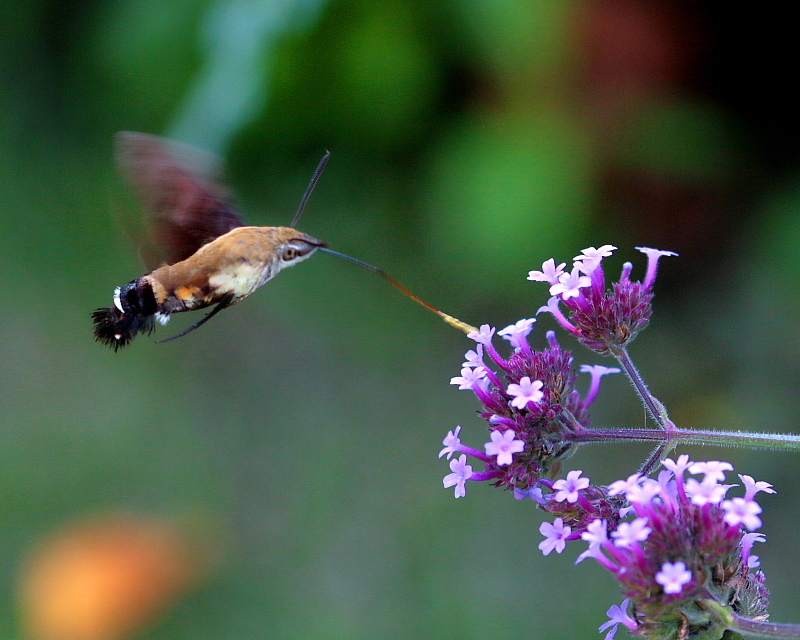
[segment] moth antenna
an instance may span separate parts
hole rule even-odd
[[[439,316],[448,324],[462,331],[466,334],[478,331],[478,329],[464,322],[437,309],[420,298],[383,270],[375,266],[353,257],[330,249],[320,245],[319,250],[352,262],[376,273],[386,280],[405,295]]]
[[[330,152],[328,150],[320,161],[304,194],[297,211],[290,225],[291,228],[295,228],[301,217],[308,201],[330,157]]]
[[[228,295],[220,302],[215,306],[213,310],[196,323],[178,334],[168,338],[156,341],[159,344],[168,342],[182,337],[198,328],[209,320],[220,311],[230,305],[233,299],[233,295]]]

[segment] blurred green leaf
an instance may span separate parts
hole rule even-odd
[[[592,202],[591,163],[587,140],[576,123],[561,114],[545,111],[534,113],[511,111],[497,113],[485,112],[465,117],[432,153],[429,166],[428,196],[424,204],[429,216],[429,245],[439,263],[444,263],[452,281],[447,286],[483,295],[495,289],[495,296],[512,281],[525,281],[528,271],[539,266],[543,260],[563,252],[585,234]]]
[[[694,182],[729,180],[734,176],[741,158],[741,135],[734,123],[712,104],[689,100],[659,101],[655,100],[646,104],[634,119],[621,144],[621,158],[623,163],[634,166],[658,176],[674,176]]]

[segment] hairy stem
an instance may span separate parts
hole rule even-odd
[[[622,347],[610,347],[611,352],[620,364],[628,376],[651,416],[666,432],[670,432],[676,429],[675,424],[669,419],[665,406],[656,398],[651,394],[640,373],[634,364],[626,349],[623,345]]]
[[[576,443],[630,441],[654,442],[665,443],[671,449],[678,444],[696,444],[793,451],[800,451],[800,435],[771,433],[755,433],[736,431],[694,430],[680,429],[674,426],[671,431],[636,429],[585,429],[578,433],[568,434],[568,439]]]
[[[735,614],[731,614],[732,622],[728,626],[729,630],[738,632],[748,637],[772,640],[800,639],[800,625],[794,624],[784,624],[750,620],[739,616]]]

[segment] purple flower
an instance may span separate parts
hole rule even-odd
[[[468,335],[479,344],[467,353],[461,374],[450,381],[461,389],[472,389],[482,405],[481,416],[487,421],[491,440],[484,444],[485,453],[462,445],[459,427],[445,438],[439,457],[461,453],[444,480],[445,487],[455,487],[455,497],[466,495],[466,481],[487,481],[513,491],[514,499],[532,498],[535,507],[548,513],[553,520],[539,527],[544,539],[538,545],[544,555],[563,552],[568,541],[581,539],[589,545],[576,562],[592,557],[615,577],[627,597],[622,606],[609,609],[609,620],[600,628],[612,639],[620,624],[649,637],[718,637],[730,627],[731,614],[755,621],[765,614],[768,594],[757,557],[750,553],[755,542],[765,540],[761,534],[747,533],[761,526],[761,508],[753,499],[760,492],[774,492],[771,485],[741,474],[745,497],[725,498],[738,485],[724,484],[726,473],[734,468],[726,461],[691,462],[686,455],[664,460],[656,479],[650,477],[664,447],[677,444],[667,437],[639,472],[606,487],[594,485],[576,469],[560,479],[562,461],[582,442],[623,439],[620,428],[591,429],[587,411],[598,395],[602,377],[621,369],[583,364],[579,370],[592,376],[587,394],[575,390],[576,368],[570,353],[561,350],[552,331],[545,334],[549,346],[537,352],[528,339],[535,320],[527,317],[496,332],[509,342],[514,351],[505,358],[493,343],[495,329],[486,324]],[[618,281],[607,284],[603,262],[617,247],[590,247],[574,258],[571,270],[549,258],[539,271],[529,271],[528,280],[548,283],[552,298],[539,312],[549,311],[563,327],[596,353],[617,357],[667,436],[676,428],[659,402],[648,393],[625,348],[649,323],[658,260],[675,253],[639,247],[648,257],[647,271],[642,281],[632,281],[633,264],[624,262]],[[486,469],[475,473],[466,456],[482,461]]]
[[[585,531],[581,533],[581,539],[589,543],[590,547],[599,545],[608,541],[607,530],[607,525],[605,520],[597,519],[589,523]]]
[[[543,393],[541,390],[543,386],[543,382],[539,380],[531,381],[530,377],[526,376],[520,379],[519,384],[508,384],[507,391],[513,398],[510,404],[518,409],[525,409],[529,402],[537,403],[542,399]]]
[[[496,430],[491,433],[491,441],[486,443],[484,446],[487,454],[491,456],[497,455],[497,464],[502,466],[511,464],[513,460],[512,453],[518,453],[524,450],[525,444],[522,440],[517,440],[514,431],[510,430],[502,432]]]
[[[483,344],[476,344],[476,350],[468,350],[465,355],[465,362],[462,363],[462,367],[468,367],[475,368],[484,366],[483,359]]]
[[[665,251],[643,247],[637,247],[638,250],[644,253],[648,256],[648,265],[646,275],[643,284],[644,288],[647,290],[651,289],[656,276],[658,262],[661,256],[675,256],[679,255],[670,251]]]
[[[528,489],[523,490],[515,487],[513,491],[515,500],[523,500],[529,498],[538,504],[545,504],[546,500],[543,495],[542,487],[538,486],[535,486]]]
[[[630,598],[623,600],[622,605],[612,605],[607,612],[609,620],[599,627],[598,631],[603,631],[611,627],[609,633],[605,636],[604,640],[613,640],[616,632],[619,625],[622,624],[631,630],[636,630],[639,626],[635,620],[627,614],[630,602]]]
[[[557,296],[553,296],[548,299],[548,303],[537,310],[537,314],[547,312],[551,313],[563,328],[574,335],[580,337],[580,330],[572,324],[562,312],[559,305],[561,299]]]
[[[556,518],[552,524],[548,522],[543,522],[539,529],[540,533],[545,536],[545,540],[539,543],[538,547],[546,557],[554,550],[560,554],[565,549],[566,541],[571,532],[571,528],[564,525],[562,518]]]
[[[680,561],[675,563],[671,563],[667,562],[662,565],[661,569],[655,576],[655,580],[663,586],[665,593],[671,594],[680,593],[683,589],[684,585],[688,584],[692,578],[692,574],[687,570],[684,562]]]
[[[581,490],[590,486],[590,479],[581,477],[582,471],[578,470],[573,470],[568,473],[566,479],[561,479],[554,482],[552,487],[555,492],[553,499],[557,502],[565,502],[574,503],[578,501]]]
[[[688,469],[690,473],[695,474],[705,473],[704,481],[723,481],[725,478],[725,472],[733,470],[733,467],[730,463],[722,461],[708,461],[706,462],[696,462],[690,465]]]
[[[619,480],[610,484],[608,488],[608,492],[610,496],[625,494],[632,489],[638,487],[643,477],[639,472],[631,475],[625,480]]]
[[[459,384],[459,390],[470,389],[470,390],[481,380],[486,377],[486,369],[483,367],[472,369],[468,367],[464,367],[461,371],[461,376],[452,378],[450,384]]]
[[[763,536],[746,532],[761,526],[761,507],[752,500],[738,497],[723,501],[724,494],[733,487],[719,482],[731,468],[729,463],[716,461],[691,463],[687,455],[676,460],[665,460],[657,481],[637,473],[611,484],[606,491],[614,510],[610,515],[591,522],[579,536],[590,545],[577,559],[594,558],[614,575],[631,601],[640,629],[645,622],[652,637],[697,637],[713,628],[717,638],[725,628],[724,609],[753,618],[766,612],[767,598],[763,575],[758,569],[758,559],[750,554],[754,542],[763,541]],[[744,483],[746,492],[752,493],[758,483],[748,476]],[[705,475],[702,481],[683,477],[687,470]],[[599,490],[589,485],[581,491],[585,496]],[[718,610],[704,604],[710,597],[717,601]],[[565,521],[574,529],[580,522],[574,517]],[[623,520],[628,513],[634,513],[633,521]],[[707,612],[705,616],[694,616],[700,610]]]
[[[638,518],[631,522],[622,522],[615,532],[611,533],[617,547],[629,547],[636,543],[645,541],[651,532],[651,528],[647,526],[648,522],[648,518]]]
[[[690,460],[688,455],[683,454],[678,457],[677,462],[669,458],[665,459],[662,463],[664,467],[672,472],[676,478],[683,478],[684,472],[693,464]]]
[[[465,365],[459,375],[450,380],[461,389],[471,389],[483,406],[482,417],[488,421],[492,440],[488,451],[497,451],[493,457],[459,443],[457,448],[448,449],[446,441],[442,455],[458,451],[481,461],[486,465],[485,470],[473,474],[470,480],[493,480],[499,485],[525,492],[535,486],[552,465],[571,450],[570,434],[588,427],[588,405],[574,388],[576,379],[571,354],[561,349],[552,330],[545,335],[548,345],[543,351],[533,351],[524,336],[532,324],[532,319],[524,319],[502,331],[517,347],[508,359],[503,358],[492,345],[493,329],[485,324],[471,336],[479,341],[476,349],[467,353]],[[502,443],[500,438],[508,439],[509,448],[504,451],[491,448]],[[486,365],[483,360],[484,353],[488,353],[497,370]],[[525,451],[521,456],[512,455]]]
[[[460,450],[461,445],[461,441],[458,435],[461,429],[461,426],[457,426],[455,431],[449,431],[442,443],[446,446],[440,452],[438,456],[440,458],[446,454],[448,460],[451,458],[452,454]]]
[[[554,259],[551,258],[543,263],[541,271],[530,271],[527,280],[546,282],[552,285],[558,283],[559,277],[564,271],[566,263],[562,263],[557,266],[556,267]]]
[[[579,255],[574,257],[575,265],[577,268],[588,276],[592,274],[601,263],[603,258],[611,256],[616,247],[612,245],[604,245],[599,248],[590,247],[582,251]]]
[[[757,556],[750,555],[750,552],[755,542],[765,542],[766,538],[763,534],[751,532],[743,535],[741,542],[741,553],[743,561],[748,568],[754,568],[758,566]],[[751,560],[755,557],[755,561]]]
[[[462,454],[458,459],[454,459],[450,461],[450,468],[452,472],[443,478],[443,483],[445,489],[455,485],[455,498],[464,497],[466,493],[465,483],[473,474],[471,465],[466,464],[466,455]]]
[[[528,346],[526,338],[529,335],[536,320],[535,318],[521,319],[513,325],[508,326],[498,332],[499,335],[509,341],[512,346],[516,349],[522,349]]]
[[[745,500],[752,500],[755,495],[760,491],[772,494],[776,493],[771,484],[763,481],[756,482],[750,475],[741,475],[737,476],[740,478],[745,488]]]
[[[721,505],[725,512],[724,520],[730,525],[736,526],[741,524],[751,531],[760,527],[762,523],[757,514],[761,513],[762,509],[758,504],[751,500],[749,501],[743,498],[737,497],[732,499],[723,501]]]
[[[581,293],[581,289],[591,286],[591,280],[588,276],[580,275],[579,270],[576,266],[571,272],[566,272],[561,274],[557,283],[550,286],[550,295],[555,296],[560,295],[563,300],[578,297]]]
[[[647,326],[652,310],[651,306],[657,261],[660,256],[674,254],[652,249],[644,250],[648,257],[648,269],[644,283],[632,281],[630,277],[632,265],[625,262],[619,281],[607,288],[602,262],[616,247],[605,245],[599,248],[590,247],[576,257],[572,271],[559,272],[555,281],[555,272],[533,272],[535,279],[550,283],[550,295],[559,298],[538,311],[550,311],[565,329],[577,336],[584,345],[601,354],[608,354],[614,349],[627,345],[642,330]],[[559,304],[563,304],[567,309],[566,315],[560,311]]]
[[[488,324],[485,324],[480,326],[480,330],[469,333],[467,337],[482,345],[485,345],[491,342],[492,337],[496,330]]]
[[[701,506],[707,504],[718,504],[724,499],[726,492],[734,485],[720,485],[714,480],[708,481],[707,477],[702,482],[692,479],[687,480],[684,487],[687,495],[689,496],[694,504]]]
[[[635,505],[649,505],[655,497],[660,495],[662,491],[662,487],[660,483],[650,478],[640,478],[640,481],[628,487],[626,494],[626,498]]]
[[[590,373],[592,378],[590,389],[586,395],[585,403],[588,407],[594,402],[599,392],[601,379],[605,375],[619,373],[622,371],[618,368],[612,367],[607,367],[600,365],[585,365],[581,365],[580,371],[583,372]]]

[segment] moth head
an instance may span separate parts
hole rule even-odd
[[[290,238],[281,244],[277,257],[280,262],[282,268],[292,266],[308,258],[319,248],[326,246],[324,243],[310,236],[295,231],[295,237]]]

